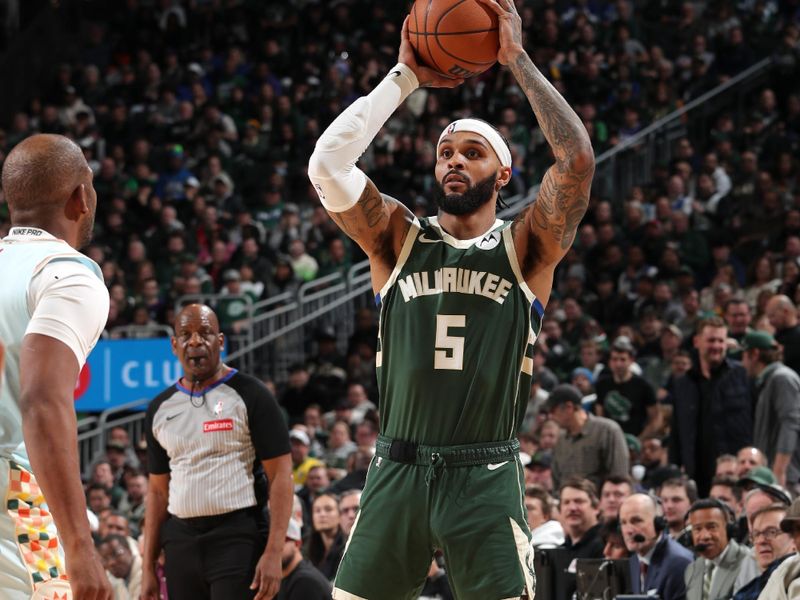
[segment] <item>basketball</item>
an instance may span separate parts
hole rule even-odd
[[[409,33],[411,43],[422,63],[446,76],[468,78],[483,72],[492,66],[496,61],[499,44],[497,15],[476,0],[416,0],[410,12]]]

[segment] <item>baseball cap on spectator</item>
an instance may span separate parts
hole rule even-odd
[[[236,281],[240,281],[241,277],[240,272],[235,269],[229,269],[224,272],[223,277],[223,282]]]
[[[737,485],[743,486],[749,483],[757,485],[771,485],[777,483],[773,473],[768,467],[762,466],[756,466],[749,470],[744,477],[740,478],[737,482]]]
[[[115,450],[124,452],[126,449],[126,445],[120,441],[114,440],[109,440],[106,444],[106,450]]]
[[[205,72],[198,62],[191,62],[187,68],[188,72],[192,73],[200,77],[204,76]]]
[[[573,379],[577,376],[582,375],[588,379],[591,384],[595,384],[595,379],[594,375],[591,370],[585,367],[577,367],[572,370],[570,378]]]
[[[547,411],[551,411],[558,406],[567,402],[572,402],[576,407],[581,407],[582,395],[578,388],[570,384],[561,384],[554,387],[544,405]]]
[[[626,443],[629,451],[633,451],[637,453],[641,452],[641,443],[638,438],[634,435],[626,432],[625,437]]]
[[[290,441],[292,440],[297,441],[302,444],[306,446],[310,446],[310,440],[306,432],[294,429],[289,432],[289,437]]]
[[[585,281],[586,276],[585,271],[584,265],[580,264],[574,264],[569,267],[567,271],[566,278],[575,278],[581,281]]]
[[[295,214],[299,214],[299,207],[294,203],[289,202],[284,205],[282,212],[285,213]]]
[[[169,151],[170,156],[181,157],[184,155],[184,147],[180,144],[175,144],[170,146]]]
[[[184,186],[195,188],[199,188],[200,187],[200,183],[198,179],[193,176],[191,176],[185,181]]]
[[[233,183],[230,177],[223,173],[219,173],[213,178],[212,183],[213,184],[221,183],[230,189],[233,189]]]
[[[636,355],[636,350],[634,346],[629,337],[622,335],[624,336],[619,336],[613,341],[611,346],[611,350],[621,352],[626,352],[635,357]]]
[[[662,334],[668,332],[675,336],[681,341],[683,340],[683,334],[677,326],[673,324],[668,324],[670,325],[666,325],[662,331]]]
[[[543,451],[537,451],[531,458],[530,462],[525,466],[530,469],[539,468],[546,469],[550,469],[552,464],[552,457],[551,453]]]
[[[781,520],[780,525],[781,530],[790,534],[794,534],[797,524],[800,523],[800,498],[793,501],[784,518]]]
[[[333,327],[329,325],[326,326],[323,326],[318,329],[315,336],[317,341],[326,340],[337,340],[335,331]]]
[[[297,541],[302,541],[301,528],[299,524],[296,519],[290,517],[286,534],[286,539]]]
[[[777,344],[773,336],[767,332],[758,330],[746,333],[741,342],[741,348],[744,350],[757,349],[768,350],[777,348]]]

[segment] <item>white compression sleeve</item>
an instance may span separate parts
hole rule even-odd
[[[416,75],[409,67],[401,63],[395,66],[384,80],[367,96],[359,98],[337,117],[319,138],[308,165],[308,175],[317,192],[324,207],[330,212],[343,212],[356,204],[366,185],[366,175],[356,167],[356,163],[380,129],[396,109],[418,86]]]

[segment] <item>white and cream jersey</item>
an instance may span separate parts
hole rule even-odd
[[[21,417],[18,404],[20,399],[19,374],[20,351],[24,337],[29,334],[41,334],[57,339],[72,350],[81,368],[105,327],[109,306],[109,297],[99,265],[67,244],[41,229],[29,227],[13,227],[8,236],[0,240],[0,273],[2,277],[0,288],[0,338],[6,348],[6,361],[0,391],[0,457],[9,457],[13,454],[18,461],[27,462],[22,436]]]
[[[150,403],[145,420],[148,449],[148,470],[154,474],[170,474],[168,511],[177,517],[188,518],[216,515],[263,504],[266,498],[266,482],[261,461],[290,453],[287,425],[274,397],[258,379],[233,370],[213,384],[202,389],[189,389],[177,383],[163,392]]]

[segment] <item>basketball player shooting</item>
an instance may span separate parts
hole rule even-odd
[[[500,45],[497,60],[509,68],[527,97],[556,159],[545,175],[536,202],[512,223],[496,219],[496,198],[511,176],[511,152],[497,129],[478,119],[461,119],[450,124],[439,137],[435,170],[438,216],[419,220],[398,201],[382,194],[355,163],[391,114],[418,86],[454,87],[462,81],[447,79],[417,62],[409,40],[408,18],[403,26],[398,63],[374,90],[348,107],[320,137],[309,163],[309,176],[330,216],[368,255],[380,318],[377,363],[381,405],[381,432],[356,521],[335,580],[333,597],[339,600],[415,599],[423,585],[434,549],[443,550],[453,593],[462,600],[533,597],[535,580],[523,499],[524,479],[516,435],[530,392],[533,346],[551,290],[555,267],[569,248],[587,206],[594,165],[590,140],[578,116],[538,70],[522,47],[521,20],[512,0],[480,0],[498,15]]]

